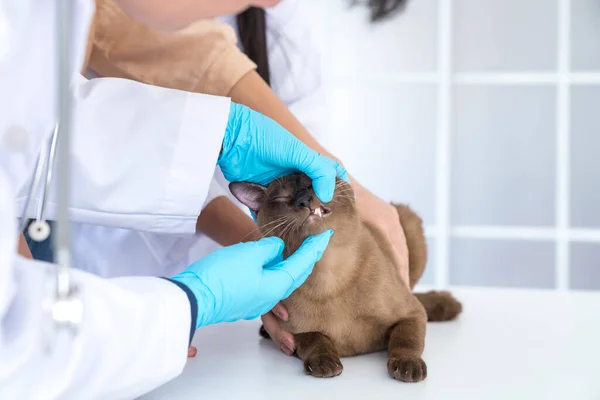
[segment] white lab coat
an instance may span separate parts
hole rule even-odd
[[[309,4],[300,0],[285,0],[275,7],[267,10],[267,35],[272,89],[308,129],[314,135],[318,138],[320,133],[326,130],[326,104],[323,96],[320,51],[311,21]],[[74,237],[73,252],[76,264],[97,275],[107,277],[127,275],[143,275],[172,276],[184,269],[192,262],[221,247],[205,235],[187,236],[138,231],[82,224],[78,223],[73,225]],[[217,168],[205,205],[218,196],[227,196],[243,210],[248,211],[229,192],[228,183]],[[218,19],[229,24],[238,32],[234,16],[227,16]]]
[[[73,278],[81,290],[84,308],[83,321],[78,336],[61,335],[52,354],[43,354],[41,333],[44,272],[54,266],[17,257],[17,221],[42,142],[50,137],[55,121],[55,70],[57,49],[54,40],[54,14],[58,0],[0,0],[0,236],[0,399],[131,399],[154,388],[178,375],[185,364],[190,330],[190,306],[184,292],[168,281],[152,277],[104,279],[82,271],[74,271]],[[165,89],[118,79],[99,79],[88,82],[78,74],[83,59],[93,8],[92,0],[71,0],[76,21],[72,58],[74,117],[71,161],[73,166],[70,210],[72,218],[78,222],[120,227],[159,234],[192,235],[213,174],[229,112],[229,99]],[[48,219],[56,219],[55,204],[50,203]],[[115,259],[114,270],[128,268]]]

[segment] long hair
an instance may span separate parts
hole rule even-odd
[[[266,33],[266,14],[264,9],[255,7],[251,7],[236,16],[240,40],[246,54],[257,66],[257,72],[266,83],[270,85],[270,72],[268,58],[268,51]],[[370,11],[371,22],[375,23],[391,17],[404,9],[408,0],[367,0],[366,4]],[[352,0],[351,5],[365,4],[357,0]]]
[[[257,65],[257,72],[266,83],[270,85],[270,74],[268,58],[268,51],[266,35],[266,14],[264,9],[255,7],[251,7],[237,15],[237,25],[241,43],[244,49],[245,54]]]
[[[408,1],[409,0],[368,0],[366,3],[367,7],[370,9],[372,22],[378,22],[390,18],[400,12],[403,11]],[[353,0],[352,5],[359,4],[359,0]]]

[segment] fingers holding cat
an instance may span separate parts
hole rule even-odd
[[[288,315],[287,310],[283,304],[284,303],[278,303],[273,310],[261,317],[263,324],[261,331],[261,336],[271,338],[279,349],[288,356],[292,356],[295,350],[295,343],[294,336],[280,327],[280,321],[288,321]]]

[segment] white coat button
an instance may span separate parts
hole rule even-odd
[[[12,125],[7,128],[4,134],[4,141],[6,146],[10,149],[16,152],[25,152],[28,147],[29,138],[29,134],[27,130],[22,126],[18,125]]]

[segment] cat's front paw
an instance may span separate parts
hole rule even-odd
[[[418,382],[424,380],[427,376],[427,367],[424,361],[420,357],[404,356],[400,356],[396,357],[393,357],[388,360],[387,368],[390,376],[397,380],[405,382]]]
[[[319,354],[321,355],[310,356],[304,363],[304,369],[306,374],[314,376],[314,377],[327,378],[338,376],[342,373],[343,367],[339,357],[331,354]]]

